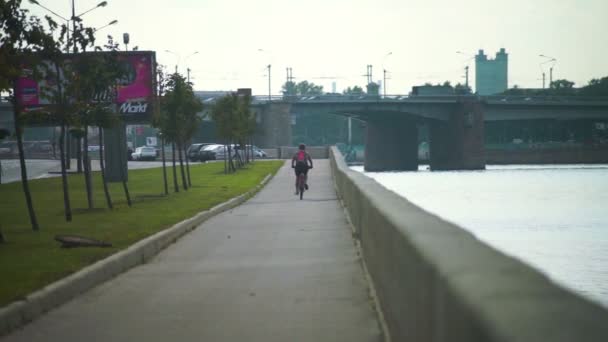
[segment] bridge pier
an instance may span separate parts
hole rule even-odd
[[[418,169],[418,145],[417,140],[418,134],[416,124],[414,121],[401,118],[391,118],[384,120],[371,120],[367,121],[366,135],[365,157],[364,166],[366,171],[412,171]]]
[[[457,103],[454,110],[450,115],[448,121],[432,121],[430,124],[430,166],[431,170],[468,170],[485,169],[484,142],[484,113],[483,104],[477,100],[467,99]]]
[[[271,148],[283,146],[292,146],[291,108],[291,104],[286,102],[273,102],[268,104],[267,104],[256,113],[258,125],[255,140],[256,144],[264,148]]]

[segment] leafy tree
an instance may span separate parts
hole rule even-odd
[[[344,90],[343,93],[343,94],[348,95],[360,95],[365,94],[364,89],[358,86],[352,86],[354,87],[349,87]]]
[[[255,118],[254,114],[250,109],[251,98],[247,95],[240,95],[236,93],[231,93],[219,99],[211,109],[211,117],[216,124],[218,136],[223,140],[226,145],[227,153],[227,165],[226,172],[232,172],[236,170],[232,156],[232,146],[235,142],[245,147],[247,139],[254,133],[255,127]],[[240,158],[237,162],[241,163]]]
[[[574,95],[576,91],[574,87],[574,82],[566,80],[567,79],[560,79],[552,82],[550,86],[550,89],[547,90],[548,95]]]
[[[282,90],[284,96],[296,96],[297,94],[297,92],[296,83],[292,81],[288,81],[283,85]]]
[[[283,94],[287,96],[308,96],[323,95],[323,86],[317,85],[311,82],[305,80],[296,84],[296,83],[290,81],[285,83],[282,88]]]
[[[454,86],[454,93],[458,95],[467,95],[472,93],[472,91],[470,87],[469,86],[459,83]]]
[[[29,15],[28,11],[21,8],[21,0],[6,0],[0,2],[0,92],[8,92],[13,106],[14,121],[20,162],[22,185],[26,201],[31,224],[33,230],[38,230],[39,226],[34,209],[28,182],[22,139],[22,129],[24,118],[23,109],[15,93],[17,81],[22,74],[24,65],[29,66],[38,77],[36,66],[41,64],[41,60],[37,54],[42,51],[55,49],[57,45],[51,33],[47,31],[39,18]],[[51,30],[58,26],[49,18],[45,18]]]
[[[582,87],[580,90],[580,94],[584,96],[608,96],[608,77],[604,77],[599,79],[593,79],[589,82],[587,86]]]

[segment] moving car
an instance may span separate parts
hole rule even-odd
[[[133,160],[139,161],[140,160],[155,160],[156,158],[156,149],[153,147],[138,147],[132,155]]]

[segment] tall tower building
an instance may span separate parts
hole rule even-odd
[[[503,47],[496,54],[495,59],[488,59],[483,50],[479,50],[479,53],[475,56],[476,76],[476,93],[480,95],[491,95],[503,92],[508,89],[508,55]]]

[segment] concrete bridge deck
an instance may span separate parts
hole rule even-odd
[[[212,218],[147,263],[93,289],[1,340],[6,342],[25,341],[291,341],[382,341],[383,337],[369,294],[368,285],[342,207],[336,197],[328,160],[318,160],[310,176],[310,188],[302,202],[293,193],[293,172],[287,163],[259,194],[240,207]]]

